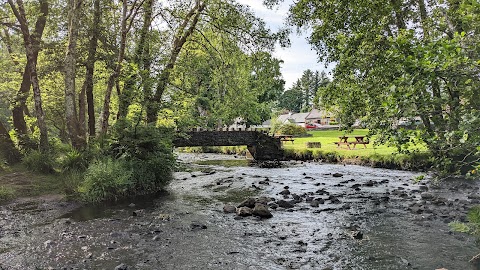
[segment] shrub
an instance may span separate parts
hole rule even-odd
[[[46,173],[53,173],[54,171],[54,163],[55,165],[54,159],[51,153],[42,153],[41,151],[37,150],[30,150],[24,157],[22,162],[27,168],[28,169],[34,172]]]
[[[307,134],[307,130],[303,127],[298,125],[289,123],[290,124],[286,124],[280,127],[277,133],[278,134],[291,135],[298,136],[305,135]]]
[[[3,202],[13,198],[15,193],[13,189],[8,187],[2,186],[0,186],[0,202]]]
[[[64,172],[73,171],[73,170],[84,171],[88,168],[88,164],[89,160],[86,153],[73,149],[72,149],[66,153],[64,157],[61,158],[60,163],[61,168],[63,173]]]
[[[133,185],[131,181],[133,173],[124,162],[107,158],[108,159],[98,161],[91,165],[86,171],[83,182],[79,186],[78,190],[81,196],[85,201],[92,202],[97,202],[107,200],[116,200],[126,196]]]
[[[169,181],[175,166],[175,159],[172,152],[172,142],[173,130],[168,128],[136,123],[126,120],[122,120],[117,122],[113,128],[112,133],[105,141],[107,145],[104,146],[105,150],[106,159],[91,166],[87,169],[84,181],[80,186],[79,190],[87,201],[97,202],[104,200],[115,200],[125,197],[130,197],[157,192],[163,188]],[[112,170],[109,166],[115,167],[115,171]]]

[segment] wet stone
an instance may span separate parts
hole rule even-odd
[[[232,205],[228,204],[227,204],[225,205],[224,205],[223,209],[224,213],[235,213],[236,211],[236,207]]]
[[[263,218],[271,218],[273,215],[271,213],[268,209],[268,207],[263,204],[257,203],[254,208],[252,212],[253,215],[256,216]]]
[[[277,203],[279,207],[286,208],[293,208],[294,206],[295,205],[290,202],[283,200],[278,200]]]
[[[290,193],[291,192],[287,189],[285,189],[278,194],[283,195],[289,195]]]
[[[128,270],[128,266],[126,264],[122,263],[122,264],[118,265],[113,269],[117,270]]]
[[[195,221],[190,224],[190,229],[193,231],[207,229],[207,226],[206,225],[199,222],[198,222]]]
[[[238,207],[237,210],[237,215],[243,217],[247,216],[251,216],[253,211],[252,210],[251,208],[244,206],[242,207]]]
[[[255,206],[256,200],[255,198],[249,198],[245,200],[240,203],[237,207],[238,208],[244,207],[253,208]]]

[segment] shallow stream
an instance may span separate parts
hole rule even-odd
[[[114,206],[76,208],[68,202],[49,200],[19,202],[0,207],[0,269],[416,269],[479,269],[468,261],[480,251],[472,237],[450,231],[448,223],[454,220],[464,220],[467,209],[480,201],[478,183],[461,181],[435,186],[430,185],[428,178],[417,183],[413,181],[419,174],[410,172],[380,169],[350,165],[297,162],[285,162],[281,168],[268,169],[251,166],[245,159],[211,154],[179,154],[179,159],[186,164],[185,171],[177,173],[167,192]],[[294,204],[293,208],[279,207],[271,210],[273,218],[240,217],[222,212],[225,204],[235,205],[250,197],[265,197],[276,205],[282,200]]]

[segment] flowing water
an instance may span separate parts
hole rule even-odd
[[[380,169],[349,165],[295,162],[285,162],[281,168],[268,169],[251,166],[246,159],[210,154],[178,154],[181,161],[188,165],[183,172],[178,172],[166,192],[113,206],[73,208],[67,202],[49,201],[8,205],[0,208],[0,269],[423,269],[477,269],[468,261],[480,251],[472,237],[449,231],[448,222],[464,219],[468,207],[479,202],[478,186],[475,182],[457,181],[446,185],[430,186],[427,179],[415,184],[413,180],[420,174],[410,172]],[[277,204],[282,200],[295,204],[293,208],[271,208],[273,218],[240,217],[222,212],[225,204],[236,204],[250,197],[264,197]]]

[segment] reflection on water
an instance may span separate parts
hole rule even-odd
[[[201,160],[196,162],[196,164],[201,165],[215,165],[225,167],[246,167],[251,165],[254,164],[253,160],[243,159],[235,159],[231,160]]]
[[[87,205],[79,208],[60,217],[61,218],[69,218],[75,221],[86,221],[94,219],[103,218],[112,218],[117,212],[122,211],[127,209],[134,211],[140,209],[151,209],[155,207],[156,203],[159,203],[164,200],[168,200],[170,195],[167,191],[163,191],[156,194],[144,196],[140,196],[134,199],[130,199],[119,201],[113,202],[109,202],[98,204]]]

